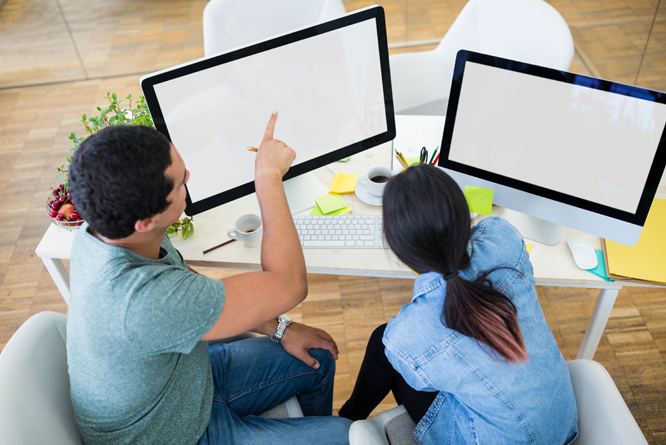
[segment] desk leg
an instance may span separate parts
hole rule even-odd
[[[69,277],[68,273],[61,259],[48,258],[44,257],[42,259],[47,269],[67,304],[69,303],[70,292]]]
[[[593,359],[594,354],[601,338],[612,309],[620,289],[601,289],[596,304],[577,355],[577,359]]]

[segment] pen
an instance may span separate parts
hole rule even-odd
[[[438,150],[439,145],[438,147],[437,145],[437,147],[434,151],[429,163],[432,164],[433,164],[434,161]]]
[[[252,146],[248,147],[247,146],[247,150],[253,152],[258,152],[258,149],[254,147],[250,147]]]
[[[206,254],[216,249],[224,246],[235,241],[236,241],[236,239],[232,239],[213,247],[203,251],[203,254]]]
[[[405,165],[409,165],[408,164],[405,157],[404,156],[400,151],[399,153],[396,149],[396,153],[398,153],[398,154],[401,158],[405,164]]]
[[[408,168],[408,166],[397,153],[395,156],[398,161],[404,169]]]

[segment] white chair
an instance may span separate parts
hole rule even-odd
[[[469,0],[437,47],[430,51],[397,54],[390,56],[391,77],[395,112],[399,114],[420,114],[445,115],[456,56],[459,49],[464,49],[566,71],[570,67],[574,53],[573,39],[565,21],[555,9],[543,0]]]
[[[335,18],[346,13],[342,0],[211,0],[205,7],[203,15],[204,50],[206,56],[211,55],[287,32],[292,30]]]
[[[10,339],[0,355],[0,444],[25,445],[51,444],[66,445],[79,445],[83,443],[78,427],[75,421],[70,395],[70,389],[66,353],[66,316],[55,312],[42,312],[27,320]],[[303,417],[302,411],[295,396],[286,402],[261,415],[272,418]]]
[[[646,440],[609,374],[601,364],[592,360],[580,359],[567,362],[577,405],[579,434],[573,445],[634,445],[647,444]],[[410,436],[416,426],[402,405],[370,419],[353,422],[349,435],[351,445],[411,445],[417,442]]]

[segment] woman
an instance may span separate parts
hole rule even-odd
[[[386,325],[381,326],[372,334],[353,394],[338,414],[353,420],[366,418],[391,389],[399,404],[403,404],[417,425],[413,436],[421,444],[569,444],[577,437],[577,409],[568,370],[540,307],[534,285],[533,272],[522,237],[514,227],[500,218],[486,218],[470,230],[469,210],[461,189],[446,173],[431,165],[419,165],[408,169],[390,180],[386,186],[383,199],[384,231],[387,243],[400,260],[418,273],[412,300]]]

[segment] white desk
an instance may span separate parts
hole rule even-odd
[[[623,286],[666,287],[662,285],[652,285],[620,282],[608,283],[590,273],[576,267],[566,243],[567,238],[575,236],[586,236],[596,249],[601,247],[599,238],[564,227],[559,244],[548,246],[528,240],[533,246],[530,255],[537,285],[554,286],[596,288],[601,290],[577,358],[592,358],[599,342],[619,290]],[[232,227],[237,216],[246,213],[260,213],[255,193],[194,217],[195,234],[184,242],[179,236],[172,241],[187,263],[191,265],[246,269],[260,269],[260,248],[247,248],[241,243],[233,243],[205,255],[203,251],[226,240],[226,230]],[[414,273],[395,258],[390,251],[379,249],[304,249],[307,272],[312,273],[404,278],[415,279]],[[70,259],[71,247],[75,234],[51,225],[35,251],[41,257],[65,300],[69,301],[69,277],[61,259]],[[328,166],[335,172],[364,174],[370,167],[379,165],[391,167],[391,143],[354,155],[348,163],[337,162]],[[398,135],[413,132],[414,128],[419,126],[419,119],[412,116],[396,116]],[[353,195],[343,195],[347,200],[351,199],[355,214],[381,214],[381,208],[364,204]],[[325,167],[315,171],[316,176],[328,187],[333,176]],[[661,187],[658,197],[666,198],[666,187]],[[493,213],[501,213],[502,208],[494,208]]]

